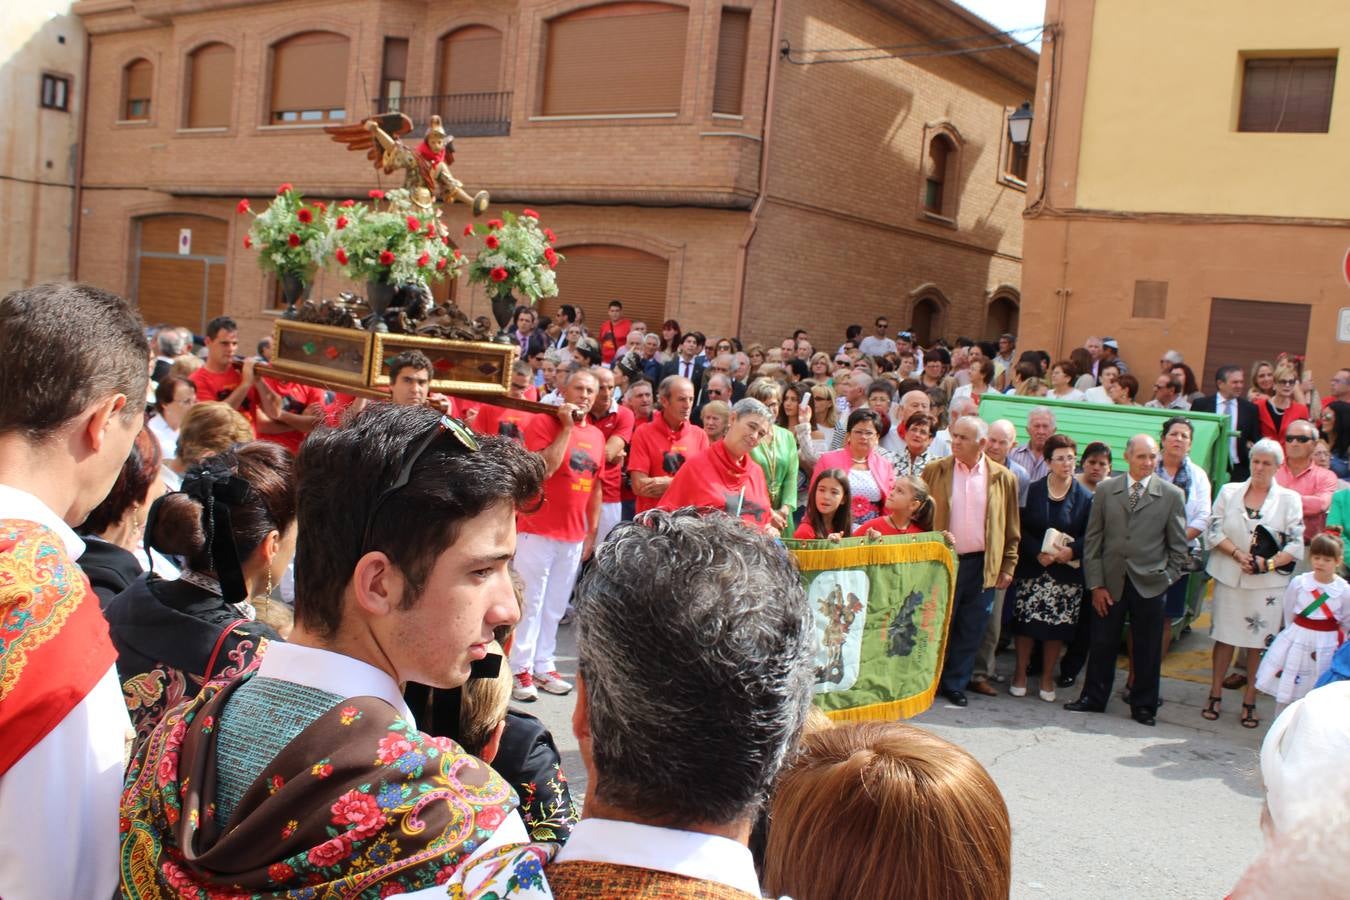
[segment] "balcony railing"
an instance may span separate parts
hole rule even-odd
[[[484,136],[502,136],[510,134],[512,92],[482,92],[444,95],[414,96],[403,96],[395,98],[375,98],[375,114],[398,112],[406,114],[414,124],[413,137],[419,138],[425,135],[431,115],[440,115],[444,129],[455,137]]]

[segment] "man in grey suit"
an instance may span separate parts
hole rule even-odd
[[[1135,682],[1129,700],[1134,720],[1149,727],[1155,724],[1160,675],[1164,596],[1169,586],[1181,576],[1188,554],[1185,527],[1185,493],[1155,475],[1159,449],[1151,436],[1142,433],[1131,438],[1126,447],[1127,474],[1102,482],[1095,493],[1085,539],[1083,565],[1086,585],[1092,594],[1091,646],[1081,698],[1064,706],[1069,711],[1103,712],[1111,695],[1124,617],[1128,612],[1133,643]]]

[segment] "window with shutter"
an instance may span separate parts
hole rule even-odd
[[[677,114],[681,103],[688,14],[687,8],[655,3],[616,3],[579,10],[548,22],[542,111],[543,115],[607,115]]]
[[[492,27],[475,25],[457,29],[441,39],[436,94],[443,95],[496,92],[500,90],[500,79],[502,44],[502,33]]]
[[[953,147],[950,140],[942,135],[936,135],[930,142],[928,156],[928,170],[925,185],[924,210],[937,215],[946,215],[944,190],[948,177],[949,160]]]
[[[721,16],[714,95],[713,112],[730,115],[741,115],[750,14],[749,10],[723,8]]]
[[[69,112],[69,99],[70,79],[62,76],[43,74],[41,80],[41,87],[40,104],[42,108]]]
[[[210,43],[195,50],[190,54],[188,70],[189,94],[187,117],[187,128],[226,128],[230,125],[234,75],[234,48],[222,43]]]
[[[1329,132],[1332,97],[1337,58],[1301,58],[1264,58],[1246,59],[1244,68],[1238,130],[1245,132],[1321,133]]]
[[[269,120],[273,124],[294,124],[345,120],[349,43],[345,36],[328,32],[307,32],[287,38],[273,47],[272,72],[272,100]]]
[[[380,96],[394,104],[398,104],[405,92],[409,40],[404,38],[385,38],[383,54]],[[398,109],[397,105],[391,105],[390,109]]]
[[[126,66],[123,72],[123,95],[122,118],[127,121],[147,120],[150,115],[152,93],[153,67],[150,61],[142,58],[133,61]]]
[[[553,308],[566,302],[584,309],[584,319],[594,332],[607,317],[608,303],[619,298],[624,303],[624,316],[632,321],[644,321],[650,330],[656,330],[665,318],[668,272],[668,260],[636,249],[610,245],[589,244],[558,248],[566,259],[557,269],[559,293]]]

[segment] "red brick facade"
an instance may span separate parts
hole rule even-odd
[[[247,340],[270,329],[271,284],[241,244],[246,222],[232,214],[238,196],[264,199],[284,180],[316,198],[361,197],[377,180],[364,158],[330,142],[317,126],[268,126],[271,48],[287,36],[310,30],[335,31],[348,37],[347,121],[373,113],[385,37],[409,39],[405,96],[434,94],[440,37],[463,25],[489,25],[503,33],[501,85],[510,92],[510,135],[456,138],[455,174],[470,191],[489,189],[497,206],[535,206],[567,245],[612,244],[657,254],[670,264],[665,314],[687,328],[768,341],[799,325],[830,335],[884,312],[898,325],[908,322],[913,302],[928,295],[942,311],[933,335],[986,332],[986,304],[1000,292],[1015,302],[1020,283],[1022,189],[1002,177],[1005,112],[1031,95],[1036,61],[1028,52],[1004,51],[954,58],[801,66],[773,59],[785,39],[798,59],[809,48],[906,44],[993,29],[946,1],[779,0],[744,3],[751,10],[741,118],[712,115],[721,2],[690,0],[681,104],[673,116],[561,119],[540,117],[547,20],[591,2],[456,3],[397,0],[242,2],[236,0],[85,0],[75,5],[91,35],[78,277],[137,296],[139,217],[168,213],[200,214],[204,231],[225,230],[226,257],[202,261],[224,272],[211,303],[241,320]],[[233,46],[235,74],[230,125],[218,131],[185,130],[188,54],[212,40]],[[947,188],[952,221],[937,221],[921,212],[925,142],[932,129],[946,126],[960,143]],[[146,122],[121,122],[123,67],[139,57],[154,64],[152,114]],[[457,296],[475,314],[487,311],[481,296],[460,284]],[[329,273],[315,284],[322,296],[346,286]],[[468,218],[462,206],[445,210],[453,234]],[[763,152],[768,158],[765,198],[756,209]],[[772,125],[766,131],[764,117],[772,81]]]

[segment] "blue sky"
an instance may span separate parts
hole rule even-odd
[[[1002,30],[1009,30],[1042,25],[1044,18],[1045,5],[1044,0],[955,0],[959,4]],[[1040,43],[1039,38],[1029,46],[1039,53]],[[1030,37],[1032,31],[1016,35],[1023,39]]]

